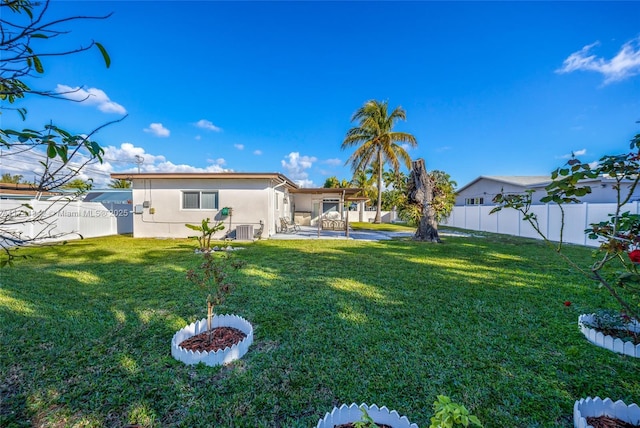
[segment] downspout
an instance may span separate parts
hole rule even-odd
[[[271,217],[272,217],[269,221],[271,225],[276,225],[273,208],[274,206],[274,202],[272,199],[270,202],[270,207],[268,212]],[[271,194],[273,198],[277,197],[275,191],[278,188],[287,184],[287,183],[286,179],[281,182],[273,186]],[[274,235],[276,231],[277,230],[274,230]],[[277,226],[273,226],[276,227],[277,229]]]
[[[341,220],[345,220],[344,212],[345,198],[345,190],[342,190],[340,205],[341,211]],[[348,229],[348,209],[347,212],[347,218],[345,222],[345,237],[349,238]]]

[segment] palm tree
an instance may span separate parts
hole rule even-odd
[[[373,185],[373,180],[367,176],[366,171],[356,171],[353,176],[352,180],[349,184],[350,186],[361,189],[356,195],[356,196],[368,198],[371,202],[375,200],[377,191],[375,189]]]
[[[131,188],[131,181],[124,179],[112,179],[108,186],[108,187],[116,189],[127,189]]]
[[[404,143],[416,148],[417,142],[414,136],[408,133],[392,131],[397,120],[406,120],[406,112],[401,107],[397,107],[388,115],[388,101],[369,100],[352,115],[351,122],[358,122],[358,126],[349,129],[342,144],[342,150],[354,146],[358,146],[345,164],[351,163],[351,167],[354,174],[359,171],[364,171],[368,166],[377,165],[377,171],[376,175],[378,192],[377,205],[377,210],[374,223],[381,223],[381,206],[382,172],[385,164],[390,164],[393,171],[399,171],[401,161],[409,170],[411,166],[411,157],[399,143]]]

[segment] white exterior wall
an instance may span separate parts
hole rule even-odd
[[[484,179],[486,180],[481,180],[464,189],[456,195],[456,205],[465,205],[465,200],[468,198],[484,198],[484,205],[490,205],[494,203],[492,201],[495,196],[503,191],[507,193],[517,193],[522,192],[526,189],[522,186],[515,185]]]
[[[267,179],[241,179],[189,178],[181,179],[171,178],[133,179],[133,200],[134,212],[148,200],[149,208],[142,208],[142,214],[134,214],[134,237],[157,237],[184,238],[196,235],[196,232],[186,227],[185,224],[201,224],[203,219],[209,218],[213,221],[223,220],[226,229],[215,233],[213,239],[221,239],[229,232],[233,232],[238,225],[253,225],[254,231],[258,229],[260,220],[266,225],[262,237],[272,236],[275,232],[276,222],[288,208],[284,203],[284,187],[272,188],[278,185]],[[218,191],[218,209],[208,210],[182,209],[182,191]],[[222,216],[220,210],[225,207],[232,207],[232,215]]]

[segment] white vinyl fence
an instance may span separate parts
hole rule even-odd
[[[513,209],[505,208],[498,212],[490,215],[490,211],[496,206],[455,206],[449,218],[440,224],[471,230],[482,231],[541,239],[528,221],[523,221],[521,213]],[[582,203],[565,205],[565,226],[563,232],[563,242],[597,247],[599,241],[590,239],[584,232],[591,224],[609,220],[609,214],[615,213],[616,203]],[[552,241],[560,241],[561,212],[557,205],[553,204],[533,205],[531,211],[536,214],[541,231]],[[621,213],[628,211],[632,214],[639,214],[640,202],[633,202],[624,206]]]
[[[133,229],[133,216],[131,212],[131,204],[121,204],[59,200],[55,201],[0,199],[0,211],[3,221],[2,228],[17,233],[22,239],[37,238],[39,242],[54,241],[132,233]],[[11,219],[19,221],[14,223]]]

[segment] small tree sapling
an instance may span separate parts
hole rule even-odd
[[[235,284],[227,280],[229,268],[236,270],[241,268],[247,263],[242,260],[232,260],[230,253],[220,254],[216,254],[209,252],[203,252],[203,260],[198,271],[192,269],[188,271],[186,277],[191,282],[207,292],[207,319],[208,341],[211,342],[213,333],[212,324],[213,313],[214,306],[222,304],[235,285]]]
[[[200,232],[202,234],[199,236],[194,236],[198,241],[200,248],[199,248],[201,252],[206,252],[210,251],[210,242],[213,236],[216,232],[224,229],[223,221],[218,221],[215,225],[210,225],[211,219],[207,218],[202,220],[201,225],[185,224],[186,228]]]

